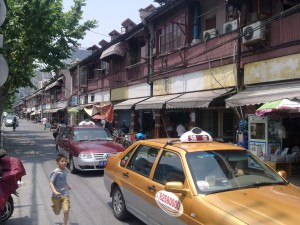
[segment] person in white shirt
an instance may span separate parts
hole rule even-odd
[[[42,120],[42,123],[44,127],[44,131],[46,129],[47,119],[45,116]]]
[[[176,128],[177,134],[178,138],[179,137],[185,133],[186,131],[185,127],[180,123],[179,123]]]

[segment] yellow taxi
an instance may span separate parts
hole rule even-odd
[[[208,133],[198,128],[194,128],[177,139],[149,139],[136,142],[123,152],[110,156],[104,171],[104,184],[112,199],[112,208],[115,217],[120,220],[124,220],[132,214],[147,224],[164,225],[186,224],[191,225],[206,224],[225,225],[246,224],[259,225],[257,224],[284,225],[300,224],[300,189],[286,180],[284,171],[276,172],[258,158],[245,149],[236,145],[215,142]]]

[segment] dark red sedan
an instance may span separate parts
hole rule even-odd
[[[71,173],[76,173],[79,169],[79,171],[83,171],[104,170],[107,160],[110,155],[115,154],[124,150],[123,146],[118,143],[114,141],[111,135],[105,128],[98,126],[93,125],[83,126],[69,126],[65,127],[63,131],[56,137],[56,149],[57,153],[61,153],[65,154],[68,158],[69,167]]]

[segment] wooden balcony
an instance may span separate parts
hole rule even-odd
[[[266,41],[259,42],[254,45],[247,46],[243,45],[242,48],[242,57],[241,61],[243,65],[250,63],[284,56],[299,53],[300,49],[300,29],[297,29],[300,23],[300,13],[298,13],[272,22],[266,26]]]
[[[60,101],[65,99],[65,93],[64,92],[62,93],[57,95],[56,98],[57,101]]]
[[[299,27],[300,21],[300,13],[295,14],[282,19],[272,22],[270,27],[269,40],[269,46],[273,47],[293,42],[298,41],[300,40],[300,31]]]
[[[135,82],[139,80],[140,79],[145,78],[148,74],[148,64],[145,62],[141,63],[138,63],[134,65],[129,66],[120,71],[108,75],[108,76],[110,83],[110,87],[118,87],[127,85],[131,82]]]
[[[130,81],[128,82],[142,78],[148,75],[148,64],[146,63],[138,63],[127,67],[126,70],[127,81]]]
[[[221,65],[227,61],[222,62],[223,60],[233,58],[233,54],[235,49],[235,45],[237,36],[237,32],[233,32],[228,34],[213,38],[206,42],[201,42],[194,45],[183,47],[179,49],[174,50],[165,54],[158,54],[154,59],[154,75],[157,75],[166,72],[174,70],[178,70],[182,68],[195,66],[202,65],[204,69],[209,67],[209,63],[216,62],[218,63],[214,66]]]
[[[108,78],[106,77],[102,77],[94,80],[88,80],[87,89],[88,93],[89,91],[100,90],[105,89],[109,87],[110,83]]]

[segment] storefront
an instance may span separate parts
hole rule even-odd
[[[251,152],[259,157],[263,160],[266,159],[270,160],[270,155],[276,152],[281,152],[282,146],[282,141],[284,137],[281,118],[277,117],[267,116],[263,117],[254,115],[248,115],[248,139],[249,145],[248,143],[248,148]]]
[[[270,165],[272,167],[278,171],[278,170],[282,169],[287,171],[288,176],[293,175],[300,174],[299,142],[300,132],[298,131],[300,123],[299,113],[277,113],[262,115],[260,116],[254,115],[261,104],[270,102],[285,98],[288,99],[300,99],[300,83],[299,79],[294,81],[269,84],[255,85],[246,86],[246,89],[226,100],[227,107],[238,109],[243,113],[248,122],[248,145],[247,143],[248,149]]]

